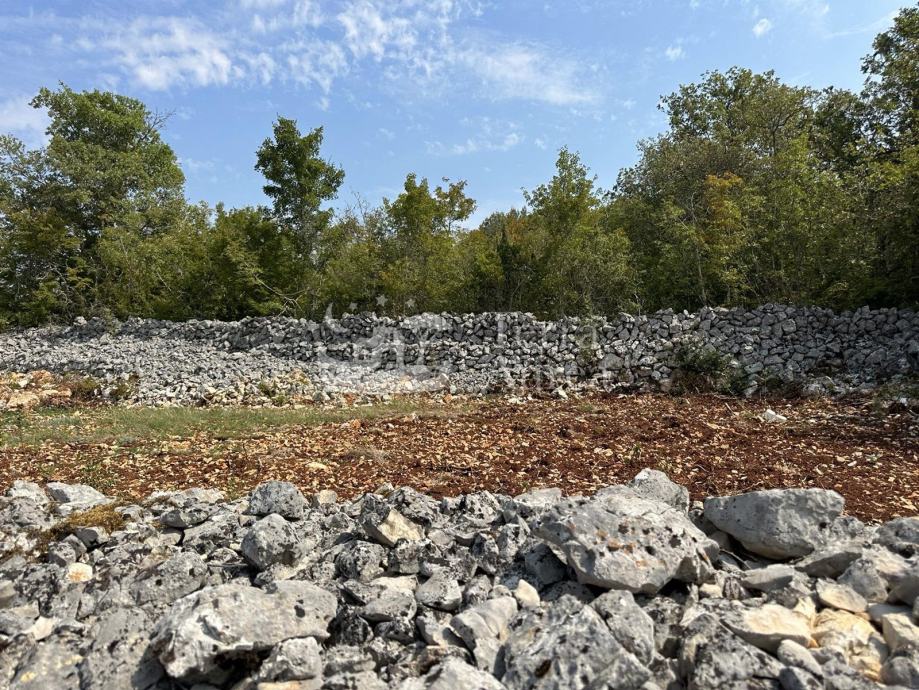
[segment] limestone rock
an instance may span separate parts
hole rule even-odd
[[[462,600],[462,591],[457,580],[447,570],[436,570],[434,574],[418,587],[414,594],[419,604],[445,611],[453,611],[458,608]]]
[[[260,484],[253,490],[249,497],[248,513],[257,516],[263,516],[275,514],[285,518],[294,520],[302,518],[307,507],[306,500],[298,488],[289,482],[277,481],[268,481]]]
[[[240,550],[247,561],[258,569],[263,570],[276,563],[291,565],[299,555],[299,539],[297,533],[287,520],[278,513],[271,513],[254,524],[242,539]]]
[[[337,604],[335,596],[312,584],[299,581],[277,582],[270,592],[238,584],[230,584],[208,587],[178,600],[157,626],[151,645],[170,677],[194,680],[219,676],[218,660],[254,652],[267,651],[283,640],[311,636],[321,640],[328,636],[328,624],[336,614]]]
[[[816,590],[819,601],[825,606],[855,613],[861,613],[867,611],[868,606],[866,600],[852,588],[842,584],[821,580],[817,582]]]
[[[712,613],[704,613],[691,621],[682,632],[682,642],[679,654],[679,667],[690,688],[750,687],[770,687],[769,680],[773,681],[771,688],[775,685],[783,666],[772,656],[749,644],[723,626]]]
[[[789,640],[805,647],[811,642],[811,632],[808,618],[800,613],[776,604],[764,604],[731,612],[725,619],[725,625],[748,643],[774,654],[782,641]]]
[[[636,495],[643,499],[665,503],[684,513],[688,513],[690,501],[688,489],[671,481],[666,474],[657,470],[647,468],[642,470],[630,481],[628,485]]]
[[[392,547],[401,539],[412,541],[421,540],[424,536],[422,529],[417,525],[404,517],[401,513],[383,504],[374,504],[371,509],[365,509],[362,515],[361,524],[371,538],[385,546]]]
[[[596,610],[569,597],[562,597],[546,610],[530,610],[504,644],[504,662],[507,669],[501,678],[503,685],[511,690],[528,688],[579,689],[607,687],[639,689],[651,678],[651,672],[630,652],[621,645]]]
[[[629,488],[612,487],[598,493],[586,502],[574,505],[560,504],[543,514],[536,526],[536,534],[561,550],[582,584],[654,594],[672,579],[688,582],[703,582],[712,572],[711,560],[717,553],[718,547],[689,521],[688,517],[667,504],[638,498]]]
[[[440,664],[431,669],[426,675],[421,678],[407,680],[399,686],[399,690],[504,690],[505,686],[493,676],[474,667],[455,657],[449,657]]]
[[[321,655],[321,648],[314,637],[288,639],[281,642],[274,647],[268,657],[262,664],[258,673],[259,680],[267,681],[294,681],[321,678],[323,666]]]
[[[705,499],[704,515],[710,522],[739,541],[751,552],[774,559],[794,558],[807,555],[825,543],[832,523],[843,512],[844,500],[837,492],[819,489],[778,489],[753,492],[730,497]]]
[[[495,673],[498,651],[501,644],[507,635],[508,625],[517,612],[517,605],[513,596],[504,596],[488,600],[483,603],[465,610],[451,618],[450,628],[455,635],[460,638],[473,654],[477,667]]]

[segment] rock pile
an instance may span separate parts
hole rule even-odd
[[[406,488],[387,487],[346,503],[327,491],[306,497],[286,482],[266,482],[246,498],[228,501],[212,489],[154,494],[141,505],[118,505],[88,486],[15,484],[0,502],[0,686],[14,688],[308,690],[322,688],[477,690],[540,688],[828,688],[919,687],[919,518],[903,518],[874,527],[842,515],[843,498],[826,490],[772,490],[690,504],[687,492],[658,471],[644,470],[627,486],[610,486],[591,496],[567,496],[547,488],[512,497],[485,492],[438,500]]]
[[[818,390],[870,384],[919,371],[919,314],[906,310],[865,308],[840,314],[824,309],[767,305],[757,309],[705,309],[696,314],[663,311],[648,315],[543,322],[523,313],[425,314],[397,319],[364,314],[316,322],[282,318],[254,318],[233,322],[191,321],[180,323],[133,319],[119,323],[78,320],[73,326],[0,334],[0,370],[24,372],[39,370],[82,372],[99,378],[111,388],[134,376],[140,377],[132,399],[147,403],[224,401],[304,394],[323,397],[340,392],[379,394],[447,389],[467,393],[534,385],[551,388],[574,384],[667,391],[682,357],[694,352],[714,352],[726,358],[737,387],[750,392],[767,381],[806,381]]]

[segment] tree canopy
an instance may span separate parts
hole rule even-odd
[[[548,316],[775,302],[819,304],[834,307],[919,305],[919,8],[901,10],[890,29],[877,36],[862,65],[865,82],[860,93],[832,88],[820,90],[783,83],[773,72],[757,73],[740,67],[706,73],[660,100],[669,126],[658,136],[639,142],[639,161],[620,172],[612,189],[602,189],[577,152],[560,149],[552,178],[525,193],[522,207],[490,214],[474,227],[468,225],[476,207],[463,180],[435,184],[408,172],[399,194],[375,207],[333,208],[345,171],[322,155],[323,127],[301,133],[296,121],[279,116],[254,156],[269,205],[234,209],[189,203],[175,153],[160,135],[168,119],[133,98],[108,92],[42,88],[31,103],[49,115],[46,146],[31,150],[14,137],[0,135],[0,325],[22,326],[83,316],[235,319],[249,315],[283,314],[318,318],[329,312],[369,310],[397,313],[427,310],[525,310]]]

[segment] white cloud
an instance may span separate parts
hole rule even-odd
[[[333,42],[316,41],[306,45],[288,55],[287,60],[290,77],[295,81],[308,86],[312,84],[317,85],[326,95],[330,92],[334,80],[346,74],[349,70],[349,63],[344,51],[339,45]]]
[[[517,124],[493,120],[487,117],[477,118],[473,123],[466,122],[466,124],[474,124],[478,131],[461,142],[450,145],[438,141],[426,143],[428,152],[437,155],[464,155],[482,152],[501,152],[510,150],[523,142],[526,138],[517,131]]]
[[[546,150],[547,148],[547,144],[543,138],[539,137],[537,137],[534,141],[535,146],[542,150]]]
[[[673,46],[669,46],[664,50],[666,58],[670,61],[676,61],[685,57],[685,52],[682,46],[678,45]]]
[[[114,51],[116,61],[135,78],[140,85],[155,90],[162,90],[174,85],[204,86],[229,83],[232,77],[238,75],[224,39],[193,20],[174,17],[149,18],[143,17],[135,20],[122,31],[114,31],[105,41],[105,46]]]
[[[773,29],[773,23],[767,18],[763,16],[753,27],[752,32],[758,39]]]
[[[240,6],[244,9],[255,9],[262,10],[276,8],[286,4],[287,0],[240,0]]]
[[[0,134],[13,134],[20,138],[26,145],[33,146],[43,145],[46,141],[45,131],[49,122],[46,111],[34,108],[30,104],[31,96],[20,95],[10,97],[0,102]]]
[[[187,171],[191,173],[196,173],[212,171],[215,169],[215,161],[209,159],[205,160],[200,160],[188,157],[179,158],[180,165]]]
[[[403,89],[414,97],[424,94],[434,97],[445,93],[474,92],[480,97],[533,101],[568,107],[598,102],[602,69],[542,45],[519,42],[501,42],[500,36],[483,37],[458,22],[459,17],[478,16],[483,5],[475,0],[340,0],[320,6],[320,0],[226,0],[226,7],[203,16],[137,16],[127,24],[99,18],[81,17],[55,27],[70,30],[59,49],[73,52],[77,59],[99,65],[98,73],[117,75],[134,86],[155,90],[235,85],[241,83],[266,85],[281,81],[296,83],[330,99],[335,82],[371,63],[373,76],[388,89]]]
[[[457,56],[462,63],[482,80],[488,93],[498,99],[516,99],[540,101],[555,105],[573,105],[595,102],[599,96],[595,91],[581,83],[579,72],[576,63],[554,55],[550,55],[534,47],[520,44],[508,45],[463,51]]]
[[[322,24],[323,18],[319,3],[312,0],[295,0],[293,13],[291,18],[294,26],[298,27],[303,26],[317,27]]]
[[[382,8],[367,0],[351,4],[336,17],[344,29],[344,42],[353,55],[358,58],[370,56],[377,60],[381,60],[386,55],[387,49],[392,48],[403,51],[413,46],[416,40],[413,26],[408,18],[397,16],[384,17]]]

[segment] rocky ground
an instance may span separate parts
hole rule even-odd
[[[0,686],[18,689],[166,688],[289,690],[328,688],[475,690],[505,688],[862,688],[919,686],[919,517],[900,518],[874,527],[843,515],[844,499],[836,492],[818,489],[768,490],[691,504],[687,490],[656,471],[644,470],[626,485],[609,486],[590,495],[565,497],[556,489],[543,489],[512,497],[483,491],[439,500],[412,490],[387,487],[345,502],[327,490],[305,496],[292,484],[268,481],[235,502],[210,489],[153,494],[140,504],[119,504],[85,485],[15,483],[0,502],[3,557],[0,574]]]

